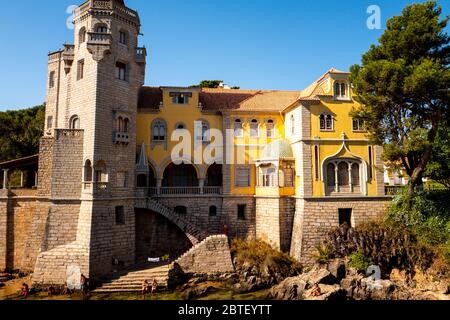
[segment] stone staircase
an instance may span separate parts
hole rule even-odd
[[[154,279],[157,280],[159,289],[166,289],[168,280],[169,264],[164,264],[166,265],[162,265],[145,269],[130,271],[126,273],[123,273],[103,282],[102,286],[91,292],[94,293],[101,293],[124,292],[141,292],[143,280],[147,280],[150,288]]]

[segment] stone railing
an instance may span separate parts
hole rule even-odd
[[[83,134],[84,130],[76,129],[55,129],[55,136],[56,140],[60,140],[61,138],[68,137],[83,137]]]
[[[222,187],[212,187],[206,186],[208,187],[203,187],[203,193],[211,195],[211,194],[218,195],[222,194]]]
[[[199,187],[164,187],[160,188],[160,194],[163,195],[196,195],[201,194],[201,188]]]
[[[82,183],[83,187],[83,193],[97,195],[106,194],[109,190],[109,183],[107,182],[84,182]]]
[[[103,45],[108,46],[112,44],[112,35],[109,33],[102,33],[92,32],[88,32],[88,45]]]
[[[153,196],[157,194],[157,188],[155,187],[149,187],[151,188],[145,187],[137,187],[135,193],[136,197],[141,198],[149,197]]]
[[[390,196],[394,196],[396,195],[402,190],[403,186],[385,186],[385,195]]]
[[[120,132],[115,132],[114,137],[114,143],[118,144],[122,143],[123,144],[129,144],[130,140],[130,137],[128,133]]]

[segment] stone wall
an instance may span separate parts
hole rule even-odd
[[[8,192],[7,190],[0,189],[0,272],[6,269],[7,261],[7,257],[6,259],[7,253],[7,208],[8,200],[7,196]]]
[[[183,206],[187,208],[187,213],[185,217],[192,225],[198,229],[207,231],[208,234],[216,234],[223,233],[223,225],[222,220],[224,219],[223,214],[223,202],[221,197],[212,197],[206,196],[202,197],[179,196],[175,197],[163,197],[156,199],[159,202],[168,208],[173,210],[178,206]],[[211,205],[217,207],[217,215],[213,216],[209,214]]]
[[[221,272],[235,272],[232,261],[228,238],[224,235],[214,235],[216,236],[211,236],[195,246],[176,261],[185,273],[208,273],[206,274]]]
[[[235,196],[224,196],[223,201],[221,217],[221,225],[228,225],[229,235],[230,238],[255,239],[256,235],[256,228],[255,230],[256,222],[256,205],[255,198],[252,196],[239,197]],[[238,216],[238,205],[246,205],[245,219],[240,219]]]
[[[291,256],[307,264],[313,262],[313,256],[324,235],[331,229],[339,226],[339,209],[352,209],[352,226],[357,226],[363,223],[381,218],[385,213],[392,198],[384,197],[375,197],[373,198],[311,198],[307,199],[299,198],[296,201],[296,211],[294,221],[291,248]]]
[[[256,197],[256,237],[271,244],[275,249],[287,252],[289,251],[291,241],[293,220],[295,209],[295,203],[293,199],[289,197]]]

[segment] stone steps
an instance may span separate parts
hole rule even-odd
[[[167,288],[169,265],[160,266],[141,270],[131,271],[125,274],[116,276],[115,278],[112,278],[103,282],[102,286],[94,290],[93,293],[101,293],[124,292],[141,292],[143,280],[147,280],[150,286],[154,279],[156,279],[158,283],[158,288],[163,289]]]

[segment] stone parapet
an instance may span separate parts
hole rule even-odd
[[[208,274],[221,272],[226,273],[235,271],[232,261],[228,238],[226,235],[215,235],[207,238],[195,246],[176,261],[185,273],[203,273]]]

